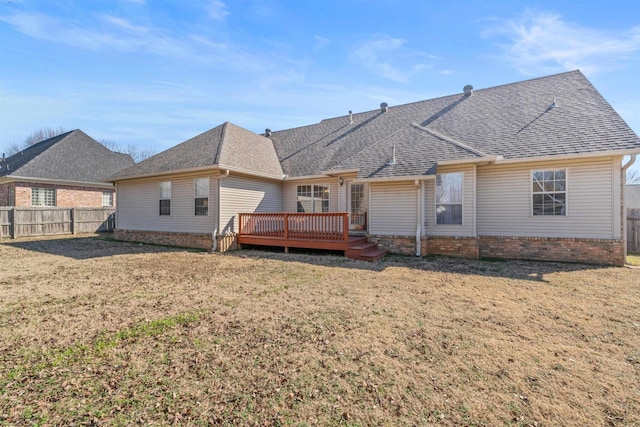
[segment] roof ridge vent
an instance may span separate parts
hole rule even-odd
[[[463,89],[464,95],[465,97],[469,97],[472,96],[473,92],[473,86],[469,84],[467,85],[465,85]]]
[[[380,108],[382,112],[387,112],[388,110],[388,103],[384,102],[383,101],[380,105]]]

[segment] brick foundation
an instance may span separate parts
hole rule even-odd
[[[561,238],[500,237],[492,236],[481,236],[479,240],[479,252],[481,257],[519,259],[549,261],[574,262],[622,266],[625,264],[624,240],[594,239]]]
[[[440,237],[433,236],[421,238],[421,255],[442,255],[467,258],[494,258],[571,262],[623,266],[625,261],[624,240],[599,239],[555,238],[511,237],[488,236],[472,237]],[[415,255],[415,237],[407,236],[378,236],[370,235],[368,240],[393,253],[408,255]]]
[[[212,235],[207,233],[190,233],[168,232],[145,231],[116,229],[114,232],[114,238],[118,240],[162,245],[173,246],[210,250],[213,244]]]
[[[467,258],[480,258],[479,247],[479,238],[475,237],[439,237],[431,236],[423,238],[426,242],[426,247],[425,254],[434,254],[458,257]]]

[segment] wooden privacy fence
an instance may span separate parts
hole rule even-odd
[[[111,208],[68,208],[0,207],[0,239],[9,237],[53,235],[64,234],[91,233],[101,231],[112,231],[115,227],[115,210]]]
[[[627,209],[627,252],[640,253],[640,209]]]

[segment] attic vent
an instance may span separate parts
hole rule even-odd
[[[550,106],[550,110],[551,109],[558,107],[558,105],[557,100],[555,95],[553,98],[553,102]]]
[[[473,86],[471,85],[467,85],[463,87],[464,95],[464,96],[468,97],[472,95],[473,91]]]
[[[392,147],[392,154],[390,159],[388,160],[387,165],[390,166],[394,165],[397,163],[396,158],[396,146],[395,143]]]
[[[382,112],[387,112],[388,110],[388,104],[386,102],[382,102],[380,105],[380,108]]]
[[[271,129],[267,128],[265,130],[265,135],[266,137],[270,137],[272,136],[272,132]]]

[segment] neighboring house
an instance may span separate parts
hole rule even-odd
[[[228,122],[120,172],[109,179],[117,184],[119,199],[116,238],[222,250],[232,244],[238,230],[238,213],[250,212],[349,212],[349,229],[394,252],[419,255],[440,254],[473,257],[494,257],[587,262],[621,265],[625,259],[623,224],[625,155],[640,154],[640,140],[579,70],[551,76],[475,91],[469,85],[459,94],[397,106],[382,104],[380,109],[323,120],[317,124],[258,135]]]
[[[630,184],[626,186],[627,196],[626,205],[627,209],[640,209],[640,184]]]
[[[115,207],[115,186],[104,179],[125,168],[132,166],[134,162],[130,155],[113,152],[80,130],[74,130],[37,143],[8,157],[0,159],[0,206],[33,207]]]

